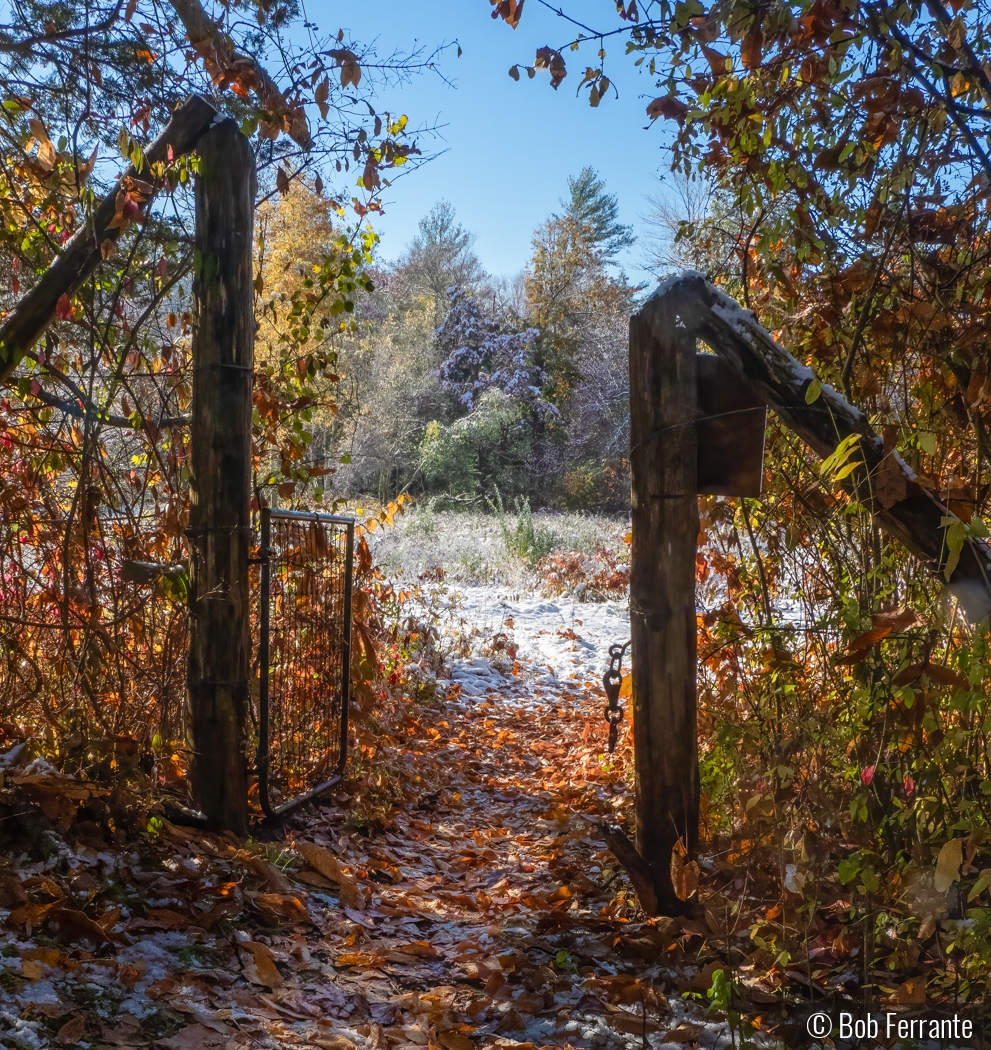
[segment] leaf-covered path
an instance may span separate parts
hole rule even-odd
[[[593,681],[560,686],[544,704],[537,686],[482,700],[452,691],[446,699],[411,708],[365,732],[347,793],[302,814],[270,840],[241,842],[153,820],[151,829],[114,845],[104,825],[127,799],[99,796],[58,810],[74,783],[39,765],[9,771],[5,795],[35,804],[15,819],[26,848],[0,881],[4,1000],[0,1041],[12,1047],[64,1046],[291,1047],[374,1050],[434,1046],[455,1050],[519,1044],[602,1047],[717,1037],[721,1026],[688,1021],[680,990],[707,989],[710,979],[696,961],[706,928],[688,920],[643,923],[596,825],[629,817],[631,804],[621,751],[613,765],[602,756],[601,698]],[[28,815],[41,810],[53,852],[41,860]]]

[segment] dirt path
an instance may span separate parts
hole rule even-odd
[[[626,751],[610,766],[601,757],[601,697],[580,684],[541,706],[536,686],[522,699],[457,697],[410,709],[388,735],[380,726],[356,760],[352,793],[297,817],[283,840],[243,844],[166,824],[128,850],[94,849],[68,828],[58,852],[43,862],[24,857],[0,883],[0,903],[10,911],[0,935],[1,1043],[26,1050],[44,1046],[158,1046],[168,1050],[321,1046],[336,1050],[390,1050],[426,1046],[455,1050],[522,1044],[604,1048],[698,1039],[711,1046],[723,1027],[689,1021],[680,991],[709,986],[700,951],[705,928],[689,922],[642,924],[595,823],[627,814],[631,803],[623,773]]]

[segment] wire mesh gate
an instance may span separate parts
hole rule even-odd
[[[323,514],[265,509],[261,511],[260,576],[259,713],[257,766],[261,806],[268,817],[278,817],[342,780],[347,753],[354,522],[350,519]]]

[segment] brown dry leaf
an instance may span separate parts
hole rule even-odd
[[[847,654],[836,661],[838,665],[845,665],[852,666],[862,661],[867,655],[872,647],[892,633],[891,627],[873,627],[855,638],[849,645]]]
[[[528,1014],[533,1014],[544,1008],[546,1004],[543,996],[534,992],[523,991],[513,1001],[515,1006],[522,1012]]]
[[[659,1031],[659,1025],[648,1017],[645,1022],[644,1017],[623,1011],[616,1013],[610,1013],[607,1018],[608,1024],[615,1029],[627,1035],[640,1035],[645,1032],[649,1034]]]
[[[335,884],[339,889],[342,906],[360,911],[365,908],[365,901],[355,879],[344,870],[335,855],[329,850],[314,843],[304,842],[296,842],[296,849],[307,865]]]
[[[899,633],[918,623],[920,618],[916,611],[908,608],[900,608],[877,613],[872,618],[872,627],[849,643],[848,654],[837,661],[838,665],[854,665],[864,659],[871,648],[876,644],[894,633]]]
[[[320,1035],[309,1039],[312,1044],[325,1050],[357,1050],[356,1044],[351,1040],[341,1034],[333,1033],[326,1035]]]
[[[403,1041],[419,1046],[428,1046],[430,1041],[428,1034],[419,1028],[413,1027],[406,1027],[398,1030],[398,1041]]]
[[[84,1035],[87,1025],[85,1017],[77,1015],[61,1026],[57,1034],[56,1038],[59,1043],[65,1046],[77,1044]]]
[[[699,883],[699,867],[695,861],[687,859],[687,849],[680,837],[671,854],[670,869],[671,879],[676,896],[681,900],[687,900],[696,893]]]
[[[410,956],[436,961],[443,959],[445,957],[435,947],[425,940],[396,945],[396,950]]]
[[[236,858],[258,876],[265,880],[269,887],[276,893],[285,894],[291,893],[291,886],[289,880],[281,870],[266,860],[247,850],[242,850],[237,853]]]
[[[19,879],[13,875],[0,876],[0,908],[9,909],[15,909],[27,902],[27,896]]]
[[[915,610],[904,607],[877,613],[872,618],[872,628],[887,628],[892,632],[896,633],[906,630],[920,622],[919,614]]]
[[[306,870],[293,873],[292,878],[297,882],[319,889],[331,889],[335,888],[335,884],[325,877],[317,872]]]
[[[74,943],[88,940],[97,945],[109,944],[113,938],[95,921],[81,911],[60,907],[49,913],[49,920],[58,923],[58,937],[64,943]]]
[[[446,1031],[438,1034],[437,1039],[438,1043],[446,1050],[474,1050],[474,1045],[469,1037],[463,1033],[454,1031]]]
[[[665,96],[654,99],[646,108],[647,116],[652,120],[662,116],[683,123],[689,106],[672,96]]]
[[[695,1042],[704,1031],[704,1026],[698,1025],[682,1025],[675,1029],[670,1031],[661,1039],[662,1043],[682,1043]]]
[[[761,64],[763,47],[763,35],[759,25],[756,20],[744,38],[741,45],[741,59],[745,68],[751,70],[758,68]]]
[[[907,498],[908,479],[903,469],[893,455],[889,454],[883,458],[872,479],[875,497],[885,510],[889,509]]]
[[[496,1031],[501,1034],[509,1032],[520,1031],[525,1031],[526,1027],[526,1023],[520,1013],[515,1007],[511,1007],[502,1017],[497,1026]]]
[[[146,911],[146,917],[162,925],[162,928],[169,930],[182,930],[188,928],[191,924],[190,918],[172,909],[164,908],[151,908]]]
[[[45,971],[43,967],[37,962],[31,960],[21,959],[20,975],[26,980],[33,981],[43,979]]]
[[[274,955],[269,947],[260,942],[243,942],[242,947],[251,952],[252,961],[246,964],[244,968],[245,975],[250,982],[273,989],[280,987],[284,984],[284,980],[276,965]]]
[[[64,951],[51,947],[36,947],[25,950],[21,954],[22,960],[33,960],[44,964],[48,966],[59,967],[67,969],[74,969],[79,964],[70,960]]]
[[[924,664],[918,663],[909,666],[894,676],[892,680],[893,684],[897,686],[913,683],[918,680],[926,669]]]
[[[371,951],[367,952],[348,952],[338,955],[335,960],[335,966],[342,968],[362,968],[373,969],[381,966],[387,959],[387,953],[383,951]]]
[[[277,925],[284,921],[299,923],[308,923],[312,921],[303,901],[297,896],[291,894],[271,893],[258,893],[251,896],[251,901],[258,909],[266,921],[272,925]]]
[[[7,919],[9,923],[16,926],[24,926],[28,931],[29,936],[32,929],[45,921],[49,913],[59,905],[58,900],[44,904],[26,903],[12,912]]]
[[[932,683],[939,685],[948,686],[962,690],[970,689],[970,683],[968,679],[963,673],[941,665],[929,664],[923,670]]]
[[[120,918],[123,910],[119,907],[115,907],[106,912],[96,920],[98,924],[108,935]]]
[[[197,1023],[186,1027],[182,1029],[170,1038],[158,1040],[157,1046],[170,1050],[214,1050],[226,1046],[233,1032],[229,1029],[223,1033],[215,1031],[202,1024]]]
[[[960,838],[954,838],[945,843],[938,855],[934,879],[935,888],[937,892],[944,893],[956,882],[961,878],[960,871],[963,861],[963,846],[964,840]]]
[[[243,910],[241,902],[235,899],[228,899],[220,902],[207,912],[198,914],[194,920],[194,924],[203,929],[210,930],[221,921],[235,917]]]
[[[921,1004],[926,1002],[926,976],[917,976],[909,978],[889,996],[889,1002],[903,1004]]]

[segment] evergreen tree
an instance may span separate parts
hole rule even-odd
[[[577,177],[569,177],[568,184],[570,197],[560,202],[565,209],[563,217],[569,219],[579,228],[588,231],[589,238],[601,260],[606,261],[613,259],[622,249],[632,245],[636,240],[631,226],[618,223],[619,208],[617,197],[605,191],[605,185],[592,167],[584,167]]]

